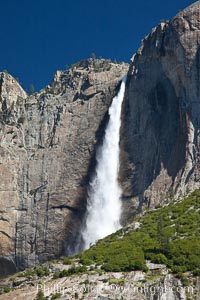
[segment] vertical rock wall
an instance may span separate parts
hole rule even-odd
[[[200,186],[199,159],[199,137],[200,115],[200,67],[199,63],[200,57],[200,0],[181,12],[169,22],[159,24],[144,40],[141,47],[133,58],[128,74],[126,94],[123,110],[123,122],[121,133],[122,138],[121,145],[121,181],[123,186],[125,207],[133,214],[135,209],[145,207],[151,208],[160,206],[171,201],[174,196],[178,198]]]
[[[1,73],[1,98],[7,110],[6,118],[1,111],[0,152],[0,258],[10,259],[17,268],[22,268],[32,264],[59,256],[73,249],[73,244],[79,231],[86,204],[87,188],[89,177],[95,163],[94,156],[96,144],[101,142],[107,118],[107,111],[113,97],[116,93],[120,82],[127,70],[127,64],[115,64],[105,60],[87,60],[78,64],[71,69],[64,72],[58,71],[51,85],[37,93],[28,97],[15,80],[9,74]]]

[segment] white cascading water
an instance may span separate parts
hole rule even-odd
[[[82,237],[84,242],[84,249],[87,249],[98,240],[116,231],[121,227],[120,223],[121,207],[121,190],[118,183],[119,159],[119,143],[121,119],[121,109],[125,91],[126,75],[122,81],[118,95],[114,97],[111,105],[109,109],[109,121],[105,133],[103,144],[98,150],[97,157],[97,163],[95,175],[90,184],[90,186],[87,203],[87,210],[86,225],[82,233]]]

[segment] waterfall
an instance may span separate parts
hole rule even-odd
[[[125,91],[126,75],[122,81],[118,95],[114,97],[111,105],[109,109],[109,121],[106,128],[104,140],[102,146],[98,149],[96,158],[97,160],[95,175],[90,183],[88,194],[86,222],[85,228],[83,229],[82,236],[84,243],[84,248],[87,249],[90,245],[95,243],[98,240],[114,232],[120,228],[121,202],[121,190],[118,183],[119,159],[119,143],[121,119],[121,109]]]

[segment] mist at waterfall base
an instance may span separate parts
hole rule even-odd
[[[114,97],[111,105],[109,109],[109,121],[106,129],[103,143],[97,152],[97,164],[94,178],[91,180],[88,193],[86,223],[82,233],[82,237],[84,244],[84,249],[87,249],[98,240],[120,229],[121,203],[121,190],[118,183],[119,161],[119,151],[120,153],[119,144],[120,137],[121,115],[121,109],[125,91],[126,75],[122,81],[118,95]]]

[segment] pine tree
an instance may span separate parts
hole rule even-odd
[[[34,94],[35,90],[34,85],[32,83],[30,86],[30,95]]]

